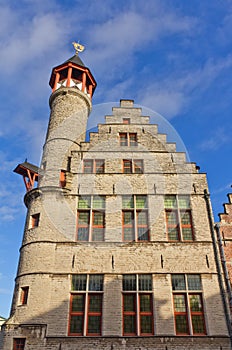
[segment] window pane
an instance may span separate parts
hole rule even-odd
[[[92,312],[97,312],[101,313],[102,305],[102,295],[98,295],[92,294],[94,295],[89,295],[89,307],[88,311],[89,313]]]
[[[78,204],[78,208],[90,208],[90,198],[91,200],[90,196],[86,196],[82,197],[79,197]]]
[[[89,278],[89,290],[92,291],[103,291],[103,275],[90,275]]]
[[[148,225],[147,218],[147,211],[140,211],[138,212],[137,213],[137,221],[138,225],[142,225],[146,226]]]
[[[143,173],[143,160],[134,160],[134,172],[137,173]]]
[[[129,209],[134,208],[134,200],[133,196],[123,196],[122,199],[122,205],[123,209]]]
[[[97,174],[102,173],[104,173],[104,160],[96,160],[95,163],[96,168],[96,172]]]
[[[84,310],[85,299],[85,295],[83,294],[80,294],[76,295],[72,295],[72,301],[71,308],[71,312],[83,312]]]
[[[136,302],[136,295],[134,294],[124,294],[123,298],[124,298],[123,308],[124,306],[124,312],[135,312],[136,306],[135,308]]]
[[[140,294],[140,312],[151,312],[151,295],[149,294]]]
[[[135,239],[134,229],[133,227],[129,228],[131,227],[124,227],[123,232],[123,237],[124,235],[123,240],[126,241],[134,241]]]
[[[130,142],[130,146],[133,146],[131,147],[136,146],[137,146],[137,134],[135,133],[130,133],[129,136]]]
[[[169,209],[176,208],[177,208],[176,197],[177,196],[171,195],[167,195],[169,196],[165,196],[164,205],[165,203],[165,208],[171,208]]]
[[[152,276],[150,275],[139,275],[139,290],[142,291],[148,291],[152,290]]]
[[[183,240],[186,241],[193,240],[193,233],[192,228],[182,228],[182,232]]]
[[[134,223],[134,212],[132,211],[124,211],[123,214],[123,224],[126,225],[133,225]]]
[[[81,227],[79,227],[78,230],[78,238],[77,236],[78,241],[88,241],[89,239],[89,228]]]
[[[176,275],[172,275],[172,289],[175,290],[186,290],[185,278],[184,275],[180,274],[174,274]]]
[[[189,196],[179,196],[178,200],[179,208],[181,209],[190,208],[190,200]]]
[[[124,315],[124,334],[135,334],[136,332],[136,326],[135,321],[136,319],[134,315]]]
[[[167,221],[168,225],[177,225],[178,221],[178,219],[177,212],[175,211],[167,211],[166,214]]]
[[[13,349],[16,350],[24,350],[25,346],[26,339],[24,338],[14,338],[13,343]]]
[[[125,133],[121,133],[119,134],[120,140],[120,146],[127,146],[127,134]]]
[[[87,275],[73,275],[72,278],[72,290],[81,291],[85,291],[86,289]]]
[[[104,228],[93,228],[92,231],[92,241],[104,241]]]
[[[179,334],[189,334],[187,322],[186,316],[184,315],[176,315],[175,317],[176,329],[176,333]]]
[[[92,173],[93,171],[93,160],[84,160],[84,173]]]
[[[199,295],[190,295],[189,297],[190,303],[190,307],[191,311],[203,312],[202,311],[202,307],[201,296]]]
[[[181,224],[184,225],[191,225],[191,215],[189,211],[183,212],[185,211],[181,211],[180,213],[181,219]]]
[[[104,214],[105,213],[101,212],[94,211],[93,214],[93,225],[96,226],[100,226],[104,227]]]
[[[123,160],[123,163],[124,173],[128,173],[131,174],[132,172],[132,162],[129,160]]]
[[[137,197],[136,195],[136,208],[139,209],[147,208],[147,204],[146,202],[147,198],[146,196],[142,196],[138,195]]]
[[[70,333],[73,334],[83,334],[83,315],[73,315],[71,316],[70,325]]]
[[[136,289],[136,275],[124,275],[123,278],[123,290],[126,291],[135,291]]]
[[[141,334],[151,334],[153,333],[152,326],[152,316],[149,316],[141,315],[140,321],[141,323]]]
[[[174,294],[174,307],[176,312],[186,312],[186,304],[185,295]]]
[[[93,208],[96,209],[104,209],[105,207],[105,197],[103,196],[94,196],[93,199]]]
[[[188,288],[190,290],[202,290],[201,280],[201,276],[199,275],[193,275],[195,274],[191,275],[189,274],[188,276],[187,274]]]
[[[193,334],[205,334],[205,330],[204,317],[203,315],[192,315],[192,320]]]
[[[88,334],[99,334],[100,336],[101,330],[101,316],[89,316],[88,319]]]
[[[168,231],[168,240],[172,241],[176,241],[179,240],[179,230],[176,226],[176,228],[170,228],[169,226]]]
[[[141,241],[148,241],[149,239],[149,232],[147,228],[142,228],[138,227],[137,232],[138,230],[138,240]]]
[[[88,226],[89,224],[89,210],[88,212],[84,211],[85,212],[80,211],[78,214],[78,225],[84,226]]]

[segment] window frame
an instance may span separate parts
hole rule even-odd
[[[204,306],[203,294],[201,276],[200,274],[171,274],[172,282],[172,288],[173,310],[174,318],[175,332],[177,336],[189,335],[194,336],[203,336],[207,335],[206,322]],[[186,326],[187,332],[177,332],[177,321],[176,316],[185,316],[186,322]],[[184,276],[185,285],[184,288],[177,289],[173,289],[173,276]],[[194,331],[193,316],[200,316],[203,320],[203,332],[198,332],[200,333]],[[185,303],[185,311],[175,311],[175,296],[179,296],[183,296]],[[200,283],[200,288],[193,289],[189,287],[188,278],[191,276],[198,276]],[[191,303],[191,296],[198,296],[200,301],[199,305],[201,306],[201,310],[192,310]]]
[[[137,147],[138,145],[137,133],[127,132],[120,132],[119,135],[119,140],[120,146],[133,147]]]
[[[152,274],[124,274],[122,281],[122,319],[123,323],[122,326],[123,332],[123,336],[150,336],[154,335],[154,307],[153,303],[154,303],[152,282]],[[125,332],[125,316],[134,316],[134,332]],[[149,316],[151,321],[151,332],[146,333],[142,331],[142,316]],[[127,276],[135,276],[135,289],[124,289],[124,278]],[[139,280],[143,276],[149,276],[151,284],[149,289],[145,290],[140,288]],[[141,297],[145,295],[149,295],[150,311],[141,311]],[[133,296],[133,301],[134,309],[129,311],[125,309],[125,296],[129,295]]]
[[[148,196],[146,195],[130,195],[132,196],[123,195],[122,198],[122,202],[126,197],[130,198],[130,204],[132,199],[133,203],[133,207],[128,208],[130,207],[125,208],[123,202],[122,205],[122,238],[123,242],[133,241],[138,242],[145,242],[150,241],[149,219],[148,212]],[[145,207],[141,208],[137,205],[137,199],[140,197],[144,197],[146,198],[145,203]],[[133,236],[133,239],[127,240],[129,239],[125,239],[125,230],[131,228],[131,232]],[[145,229],[147,228],[146,232],[142,235],[147,235],[147,239],[139,239],[139,229]],[[146,223],[140,223],[139,220],[142,216],[139,217],[140,212],[141,213],[145,214],[145,217]],[[131,213],[131,220],[128,224],[125,219],[126,213]]]
[[[78,205],[79,205],[80,198],[88,198],[89,200],[89,207],[83,208],[77,206],[77,217],[76,240],[79,242],[81,242],[104,241],[105,235],[105,227],[106,229],[105,220],[105,212],[106,196],[85,195],[83,196],[79,196],[78,201]],[[79,229],[81,229],[84,228],[87,230],[88,239],[79,239]],[[94,208],[94,199],[99,198],[103,199],[103,207],[101,208]],[[83,223],[81,223],[79,218],[81,213],[87,213],[88,215],[88,222],[87,224]],[[101,228],[102,232],[102,240],[94,239],[94,230],[98,231],[96,230]],[[96,216],[97,213],[101,213],[102,217],[102,224],[96,224],[94,220],[95,220]]]
[[[91,274],[77,274],[86,277],[85,289],[82,285],[80,289],[73,289],[73,279],[75,275],[71,275],[71,285],[69,309],[69,317],[68,332],[68,336],[101,336],[102,334],[103,299],[104,291],[104,275],[102,274],[97,275]],[[71,321],[73,316],[83,316],[82,328],[82,332],[71,332]],[[89,330],[89,321],[91,316],[95,316],[100,317],[100,321],[99,326],[100,332],[90,333]],[[75,295],[79,295],[83,296],[83,306],[82,311],[72,311],[72,305],[73,299]],[[100,311],[90,311],[90,299],[95,296],[100,296]],[[90,288],[91,282],[91,278],[95,276],[99,276],[103,279],[100,290],[97,285],[94,290]]]
[[[24,350],[26,342],[26,338],[13,338],[13,350]]]
[[[32,229],[33,229],[39,226],[40,218],[40,213],[36,213],[31,215],[30,216],[30,223],[29,228]]]
[[[25,286],[21,287],[20,303],[20,305],[27,305],[28,301],[29,291],[29,286]]]
[[[144,172],[144,166],[143,159],[123,159],[122,162],[122,168],[123,174],[143,174]],[[127,163],[131,166],[126,166],[126,164]],[[129,169],[129,171],[124,171],[127,169]]]
[[[179,241],[184,242],[191,242],[195,240],[195,235],[194,231],[192,213],[190,199],[190,195],[165,195],[164,200],[165,215],[166,231],[168,241],[179,242]],[[173,207],[170,207],[166,206],[165,201],[167,197],[169,197],[175,199]],[[191,239],[185,239],[184,234],[184,229],[187,229],[186,228],[191,230]],[[188,200],[189,205],[186,205],[186,208],[183,208],[180,204],[181,199],[182,199],[185,198]],[[177,239],[174,239],[170,238],[171,233],[172,234],[171,230],[168,229],[176,229],[177,235]],[[189,223],[183,223],[184,213],[188,213],[189,219]],[[170,223],[171,214],[175,215],[175,223]]]
[[[87,174],[104,174],[105,172],[105,160],[103,159],[83,159],[82,172],[82,173]],[[86,169],[88,169],[91,171],[86,171]]]

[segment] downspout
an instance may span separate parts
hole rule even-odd
[[[209,196],[210,198],[210,196],[205,188],[204,193],[204,197],[206,204],[206,206],[208,217],[210,228],[213,246],[214,253],[215,257],[216,267],[218,275],[218,278],[221,294],[226,320],[228,331],[230,337],[231,347],[232,349],[232,332],[230,316],[230,310],[229,310],[225,295],[226,293],[224,289],[221,268],[221,263],[217,247],[217,243],[214,230],[214,224],[212,216],[212,211]]]
[[[230,280],[226,263],[226,260],[223,245],[221,236],[220,231],[220,224],[216,224],[215,227],[217,234],[217,238],[219,245],[219,249],[223,271],[224,274],[226,287],[229,301],[229,304],[232,311],[232,289],[230,284]]]

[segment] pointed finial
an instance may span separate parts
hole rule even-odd
[[[79,42],[74,42],[72,43],[76,52],[76,54],[77,56],[79,52],[83,52],[85,48],[83,45],[79,44]]]

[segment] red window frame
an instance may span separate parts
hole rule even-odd
[[[140,334],[141,336],[145,336],[147,335],[149,336],[154,334],[154,332],[152,331],[151,333],[143,333],[142,330],[142,321],[141,321],[143,316],[149,316],[151,318],[151,322],[152,330],[155,330],[154,329],[153,311],[152,294],[153,293],[139,293],[139,314]],[[141,311],[141,297],[145,295],[149,295],[150,299],[150,311]]]
[[[26,287],[22,287],[21,290],[21,305],[26,305],[28,300],[29,288],[29,286],[24,286]]]
[[[60,187],[63,188],[66,186],[66,171],[65,170],[61,170],[60,173]]]
[[[68,335],[81,336],[83,335],[84,331],[84,321],[85,309],[85,305],[86,293],[71,293],[70,304],[69,326],[69,330]],[[74,316],[81,316],[83,317],[82,328],[82,332],[78,333],[71,333],[70,329],[71,323],[71,318]],[[75,296],[77,295],[82,295],[83,297],[83,311],[72,311],[73,299],[74,295]]]
[[[100,336],[102,332],[102,304],[103,294],[101,293],[89,293],[88,296],[87,317],[86,334],[88,336]],[[90,316],[95,316],[100,317],[100,332],[96,333],[90,333],[88,332],[89,326],[89,317],[92,317]],[[100,300],[101,305],[100,307],[100,311],[90,311],[90,301],[91,297],[96,296],[96,295],[101,297],[101,302]]]
[[[143,165],[143,160],[137,159],[135,159],[134,162],[134,173],[139,174],[143,173],[144,172]]]
[[[30,227],[31,226],[30,228],[34,228],[39,226],[40,213],[36,213],[36,214],[31,215],[31,223]]]
[[[87,174],[89,173],[93,173],[93,160],[89,159],[84,159],[83,162],[83,173]]]
[[[181,209],[180,212],[180,220],[181,230],[184,231],[181,229],[186,228],[187,228],[191,230],[191,234],[192,238],[193,239],[189,240],[184,239],[183,234],[182,232],[182,237],[183,241],[190,241],[194,240],[194,234],[193,227],[192,214],[190,209]],[[190,223],[189,224],[185,224],[182,222],[182,218],[183,216],[181,215],[187,212],[188,213],[190,220],[189,219]]]
[[[26,341],[26,338],[14,338],[13,341],[13,350],[24,350]]]
[[[137,335],[138,332],[137,327],[137,315],[136,298],[136,293],[131,293],[132,292],[128,293],[123,293],[123,335],[126,336],[133,336]],[[125,316],[133,316],[134,318],[134,326],[135,332],[126,333],[125,330]],[[127,295],[132,295],[134,298],[134,311],[125,311],[125,296]]]
[[[123,118],[123,124],[130,124],[130,118]]]
[[[190,334],[189,327],[188,315],[187,304],[187,297],[186,293],[173,293],[173,298],[174,312],[175,324],[176,334],[179,335],[188,335]],[[185,305],[185,311],[176,311],[175,308],[175,295],[180,295],[184,297]],[[186,323],[187,332],[178,332],[177,329],[177,321],[176,316],[181,316],[185,317]]]
[[[139,159],[132,160],[130,159],[123,159],[123,173],[126,174],[130,174],[134,173],[135,174],[142,174],[143,172],[143,160]]]
[[[124,159],[123,162],[123,173],[126,174],[132,174],[133,170],[132,172],[132,161],[128,159]]]

